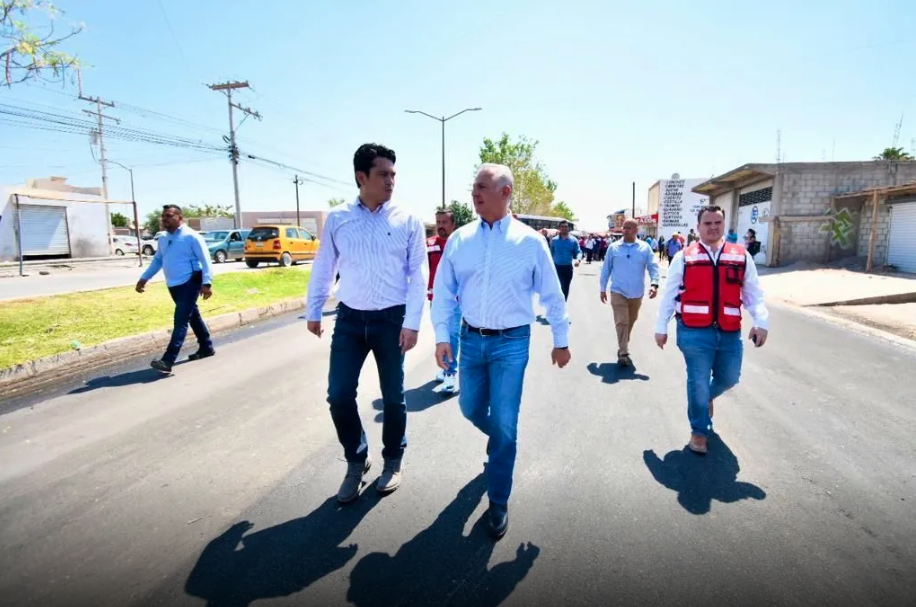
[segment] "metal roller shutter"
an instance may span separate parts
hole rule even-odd
[[[66,212],[66,207],[62,207],[31,205],[20,205],[21,236],[23,256],[70,255],[69,235]]]
[[[888,264],[895,266],[902,271],[916,273],[916,202],[892,204],[888,254]]]

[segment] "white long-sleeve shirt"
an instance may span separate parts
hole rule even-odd
[[[306,310],[306,319],[312,321],[321,321],[323,307],[330,295],[336,274],[340,273],[337,295],[339,301],[356,310],[379,310],[399,305],[406,305],[403,328],[419,331],[426,298],[428,272],[424,225],[420,219],[390,201],[385,203],[372,212],[357,198],[354,202],[336,207],[329,212],[310,277]]]
[[[755,328],[768,329],[768,311],[764,299],[764,292],[760,284],[758,272],[752,257],[746,253],[746,262],[744,280],[741,290],[741,297],[742,303],[753,319]],[[680,250],[672,260],[668,270],[667,278],[664,289],[661,295],[655,333],[660,334],[667,334],[669,321],[676,311],[676,298],[682,285],[685,265],[684,260],[684,252]],[[702,242],[700,243],[709,253],[716,264],[724,246],[723,242],[716,251]]]
[[[533,294],[538,293],[551,327],[555,347],[568,347],[569,319],[555,266],[544,237],[510,215],[490,226],[480,219],[462,227],[450,236],[436,272],[433,290],[432,314],[437,343],[449,343],[449,322],[459,304],[463,318],[472,327],[488,329],[507,329],[534,323]]]

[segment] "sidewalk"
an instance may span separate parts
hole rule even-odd
[[[820,312],[886,331],[908,339],[916,339],[916,275],[900,274],[870,274],[842,269],[799,263],[781,268],[760,268],[761,282],[768,300],[782,301],[793,305],[815,309]]]

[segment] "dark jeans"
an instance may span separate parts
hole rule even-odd
[[[169,364],[174,364],[184,343],[189,325],[197,339],[200,351],[213,351],[213,346],[209,330],[201,315],[197,302],[200,295],[202,284],[202,276],[201,272],[195,272],[190,280],[180,285],[169,288],[169,292],[175,304],[174,323],[171,339],[162,360]]]
[[[573,265],[555,265],[559,279],[564,298],[568,300],[570,286],[574,273]]]
[[[396,459],[401,457],[406,447],[406,404],[404,392],[404,358],[399,345],[399,338],[405,315],[405,306],[401,305],[377,311],[357,311],[340,302],[331,344],[328,398],[332,418],[347,462],[363,462],[368,456],[368,444],[358,411],[357,392],[359,377],[364,363],[370,351],[374,356],[378,370],[383,402],[383,458]]]

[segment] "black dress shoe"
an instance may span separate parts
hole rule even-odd
[[[189,355],[188,358],[189,361],[195,361],[211,357],[216,354],[216,350],[204,351],[198,350],[198,351]]]
[[[507,532],[509,523],[507,506],[496,504],[491,501],[488,514],[489,520],[489,527],[490,535],[496,540],[501,539]]]
[[[162,360],[154,360],[149,364],[152,368],[158,371],[169,374],[172,373],[172,365]]]

